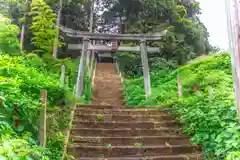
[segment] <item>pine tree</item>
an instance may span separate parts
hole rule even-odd
[[[33,35],[33,37],[31,40],[31,42],[36,48],[33,52],[40,54],[46,54],[44,53],[51,54],[53,47],[54,39],[56,35],[56,27],[55,23],[56,19],[56,15],[48,5],[42,0],[33,0],[31,4],[31,9],[32,23],[30,29]]]

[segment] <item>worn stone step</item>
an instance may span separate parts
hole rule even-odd
[[[133,109],[131,110],[138,109],[152,109],[159,110],[163,110],[166,109],[164,110],[170,109],[170,106],[166,105],[162,106],[130,106],[126,105],[125,107],[124,105],[124,109]]]
[[[158,110],[163,109],[167,109],[170,107],[168,106],[122,106],[106,105],[101,105],[85,104],[77,104],[76,108],[82,108],[97,109],[129,109],[133,110],[140,109],[154,109]]]
[[[71,139],[72,142],[77,144],[88,145],[101,146],[108,145],[108,144],[116,146],[122,144],[120,145],[132,146],[136,146],[141,145],[139,146],[158,145],[169,145],[186,144],[190,144],[188,137],[184,136],[146,136],[126,137],[98,137],[80,136],[72,136]]]
[[[161,115],[165,114],[170,115],[167,113],[169,112],[165,110],[161,110],[149,109],[150,110],[142,109],[137,109],[133,110],[129,109],[113,109],[115,110],[107,109],[96,109],[80,108],[76,108],[75,113],[75,115],[84,113],[87,114],[104,114],[121,115]]]
[[[92,100],[98,100],[100,97],[102,100],[113,99],[113,92],[108,92],[110,93],[106,92],[103,94],[94,94]],[[118,93],[114,93],[114,95],[118,97],[120,99],[124,99],[124,96],[121,94],[119,92],[117,96],[116,94]],[[122,91],[117,91],[120,92]]]
[[[112,97],[112,93],[107,94],[109,95],[103,95],[105,96],[99,95],[93,95],[92,99],[90,100],[95,101],[100,101],[100,100],[104,102],[105,101],[114,101],[114,99]],[[116,96],[121,98],[122,99],[124,98],[119,95],[116,95]],[[124,103],[123,100],[121,105],[125,104]]]
[[[68,153],[72,153],[74,156],[79,157],[97,157],[100,155],[104,155],[104,157],[121,157],[138,156],[136,157],[145,156],[153,156],[168,155],[189,154],[196,152],[200,149],[199,148],[195,146],[189,145],[182,145],[162,146],[145,146],[141,147],[131,146],[113,146],[109,147],[95,146],[85,146],[79,145],[73,144],[75,145],[69,145],[68,148]]]
[[[170,136],[179,135],[184,135],[180,132],[183,130],[179,129],[170,128],[162,127],[164,128],[152,129],[135,129],[129,128],[115,129],[91,128],[73,128],[71,129],[71,133],[72,135],[91,136],[110,137],[121,137],[140,136],[167,136],[172,135]]]
[[[97,80],[95,81],[98,86],[98,88],[110,89],[109,88],[112,90],[116,89],[123,90],[122,87],[122,85],[119,78],[117,77],[113,77],[115,76],[111,75],[111,79],[110,80],[106,80],[106,78],[102,79],[99,79],[100,81],[97,81],[98,79],[94,79]],[[114,81],[116,82],[111,82]],[[97,83],[100,82],[102,83]],[[103,82],[104,80],[104,84]]]
[[[202,160],[204,159],[202,154],[200,153],[194,153],[192,154],[185,154],[173,155],[157,156],[138,157],[117,157],[101,158],[85,157],[81,157],[74,159],[77,160]]]
[[[149,116],[143,115],[121,115],[103,114],[89,114],[79,113],[79,114],[74,117],[74,118],[78,120],[91,121],[129,121],[127,122],[136,121],[134,122],[143,121],[161,121],[174,120],[175,118],[173,116],[169,115],[147,115]]]
[[[120,109],[121,107],[122,106],[108,105],[95,105],[83,104],[85,105],[81,104],[77,104],[76,107],[76,109]]]
[[[125,121],[126,122],[116,122],[112,121],[108,122],[90,121],[87,121],[73,120],[73,126],[71,127],[82,128],[103,128],[107,129],[124,128],[134,128],[151,129],[165,127],[177,127],[177,124],[179,124],[175,121],[165,121],[159,122],[145,121],[135,122],[135,121],[130,123]]]

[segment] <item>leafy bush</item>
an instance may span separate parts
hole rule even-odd
[[[127,77],[139,77],[143,75],[142,68],[142,63],[140,53],[128,52],[121,52],[121,55],[120,53],[116,53],[114,56],[114,57],[119,64],[119,68],[122,73]],[[168,61],[165,59],[160,57],[155,53],[151,54],[148,54],[148,59],[150,71],[158,70],[162,70],[167,71],[167,70],[176,68],[176,61]],[[130,44],[125,44],[122,46],[131,46],[131,42]]]
[[[44,148],[40,147],[37,146],[35,141],[31,138],[29,134],[25,134],[24,136],[18,137],[14,132],[11,127],[11,126],[6,123],[1,122],[0,125],[0,133],[1,131],[0,140],[0,159],[3,160],[25,159],[44,160],[49,160],[47,155],[49,154],[48,150]]]
[[[39,123],[38,119],[39,115],[39,110],[41,106],[39,101],[40,97],[40,93],[42,89],[46,89],[48,92],[48,105],[51,106],[57,105],[57,103],[67,96],[68,92],[67,90],[59,87],[59,75],[55,73],[50,72],[46,70],[41,72],[36,68],[27,66],[26,67],[24,63],[28,61],[23,57],[14,57],[14,58],[7,56],[0,56],[0,72],[1,82],[0,86],[4,99],[6,100],[4,104],[5,110],[8,114],[3,115],[14,115],[14,104],[18,104],[20,114],[24,129],[33,132],[33,131],[37,132]],[[5,117],[13,124],[13,120],[12,117]]]
[[[227,156],[225,160],[236,160],[240,159],[240,152],[233,152],[231,153]]]
[[[61,155],[63,146],[64,135],[62,135],[68,126],[70,118],[69,116],[71,111],[71,104],[73,96],[74,86],[76,82],[79,60],[63,59],[58,60],[46,55],[41,58],[34,54],[29,54],[25,56],[18,56],[12,57],[5,54],[0,54],[0,120],[9,124],[11,130],[5,127],[1,131],[1,124],[0,127],[0,133],[6,133],[6,135],[13,138],[9,139],[5,138],[0,142],[0,146],[6,143],[10,145],[17,145],[17,143],[24,143],[24,147],[28,150],[37,155],[42,155],[46,156],[52,160],[58,160]],[[48,131],[47,151],[37,147],[38,141],[39,116],[41,107],[40,100],[40,93],[42,89],[46,89],[48,91],[47,102],[47,133]],[[66,73],[69,78],[69,85],[64,87],[60,87],[60,69],[63,64],[66,66]],[[88,76],[85,76],[85,80],[84,84],[86,84],[84,92],[84,98],[86,103],[89,101],[91,92],[89,92],[91,87],[89,81]],[[24,140],[21,136],[27,133],[31,133],[34,143],[29,138]],[[16,120],[20,118],[20,124],[16,126]],[[17,158],[21,157],[20,153],[16,153]],[[14,109],[17,105],[19,113]],[[40,158],[31,157],[34,159],[42,159]],[[9,136],[11,132],[13,136]],[[22,153],[25,153],[24,149]]]
[[[18,39],[18,35],[20,31],[18,27],[16,25],[12,24],[11,25],[11,20],[4,17],[0,15],[0,52],[4,52],[10,54],[18,54],[20,50],[19,40]]]
[[[228,54],[222,54],[220,55],[204,57],[194,61],[191,63],[172,71],[165,72],[159,71],[153,71],[151,74],[152,96],[146,101],[143,84],[143,78],[131,79],[125,81],[125,86],[126,102],[130,105],[147,105],[151,106],[156,105],[163,105],[168,104],[172,106],[170,110],[172,114],[176,115],[181,123],[184,124],[185,133],[190,136],[193,143],[196,144],[202,145],[206,154],[206,158],[211,159],[217,158],[220,159],[224,159],[226,155],[240,150],[240,125],[237,119],[236,108],[233,103],[234,101],[233,84],[230,59]],[[177,76],[178,72],[182,76],[183,82],[183,98],[179,99],[177,93]],[[213,97],[209,97],[209,88],[213,86],[214,92]],[[196,86],[200,88],[197,90],[192,90]]]

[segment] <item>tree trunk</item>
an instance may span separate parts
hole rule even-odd
[[[23,24],[21,28],[21,32],[20,41],[20,49],[22,53],[23,50],[24,36],[25,30],[25,24]]]
[[[59,3],[59,8],[57,16],[56,25],[56,36],[54,41],[53,52],[53,57],[57,58],[58,43],[59,31],[60,22],[61,18],[62,4],[63,3],[62,0],[60,0]]]
[[[25,24],[22,24],[21,30],[20,41],[20,49],[22,53],[24,46],[23,48],[24,42],[25,28]],[[26,15],[29,5],[28,4],[28,0],[26,0],[27,9],[26,10],[24,14],[24,21],[26,19]]]

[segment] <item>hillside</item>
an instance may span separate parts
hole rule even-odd
[[[146,105],[150,106],[166,104],[171,105],[171,113],[177,116],[179,121],[184,125],[184,129],[186,134],[192,137],[191,139],[193,143],[203,145],[207,159],[223,159],[232,152],[238,152],[240,148],[240,134],[239,129],[240,125],[236,115],[236,108],[234,105],[234,101],[233,82],[231,68],[230,56],[224,53],[219,55],[204,57],[193,61],[189,64],[183,66],[175,70],[163,71],[152,71],[151,74],[152,96],[146,101],[145,97],[142,77],[134,79],[125,79],[125,101],[130,105]],[[178,72],[182,76],[183,92],[183,97],[179,99],[178,97],[177,84],[177,76]],[[210,92],[210,87],[213,87],[213,93]],[[239,152],[234,154],[239,155]]]
[[[0,108],[0,159],[3,160],[7,159],[9,160],[13,157],[17,157],[23,159],[54,159],[58,160],[61,159],[63,146],[63,142],[65,139],[64,134],[64,130],[68,127],[68,123],[70,118],[71,105],[70,103],[73,99],[73,91],[76,80],[77,69],[79,61],[77,59],[73,61],[69,59],[56,60],[50,56],[45,56],[41,58],[34,54],[29,54],[25,56],[11,56],[3,54],[0,54],[0,87],[1,93],[0,97],[1,101]],[[39,124],[40,120],[41,98],[41,89],[47,89],[47,129],[48,139],[46,148],[39,147],[39,142],[38,137],[40,130]],[[66,75],[68,75],[68,84],[63,87],[60,86],[60,69],[63,64],[66,66]],[[90,92],[86,91],[90,88],[86,87],[84,101],[89,101]],[[86,78],[86,86],[89,84]]]

